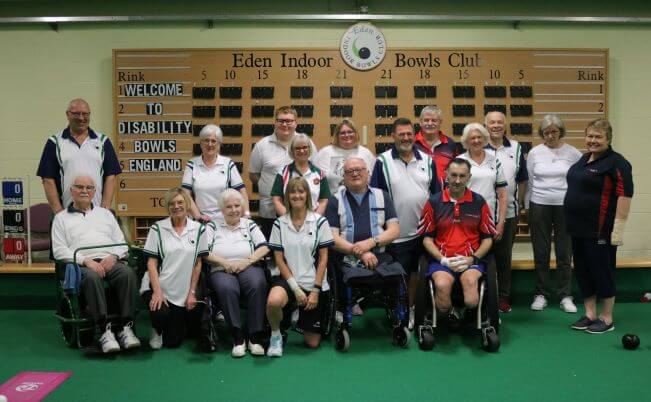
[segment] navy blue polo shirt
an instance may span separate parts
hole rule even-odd
[[[354,242],[365,240],[372,237],[369,204],[369,197],[370,189],[367,190],[362,199],[361,204],[359,204],[353,195],[348,191],[345,192],[346,196],[351,207],[354,224]],[[331,228],[340,228],[340,218],[338,213],[339,203],[338,199],[334,195],[329,198],[325,212],[325,216]],[[389,194],[383,190],[384,201],[385,223],[393,219],[397,219],[397,215]]]
[[[564,207],[567,231],[571,236],[587,238],[596,238],[609,240],[615,217],[616,206],[618,197],[633,197],[632,167],[629,162],[620,154],[610,148],[596,160],[589,162],[590,153],[586,154],[568,170],[567,177],[568,186],[564,201]]]

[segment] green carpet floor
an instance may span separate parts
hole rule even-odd
[[[516,306],[513,312],[503,316],[502,347],[497,354],[487,354],[479,348],[479,337],[467,338],[454,334],[439,338],[437,347],[431,352],[420,351],[414,341],[407,350],[393,347],[381,311],[372,311],[367,317],[355,319],[350,352],[346,353],[335,352],[332,342],[324,342],[318,351],[304,350],[297,334],[291,333],[283,359],[245,357],[238,360],[232,359],[227,344],[214,354],[206,355],[196,352],[193,344],[188,341],[181,349],[153,352],[145,347],[139,352],[108,357],[88,355],[65,346],[59,337],[57,324],[48,310],[0,310],[0,384],[21,371],[72,371],[73,375],[48,397],[47,401],[327,401],[592,401],[642,401],[651,399],[650,371],[651,363],[651,304],[621,303],[616,306],[616,331],[598,336],[572,331],[567,326],[576,316],[563,313],[555,305],[540,313],[531,312],[526,306]],[[642,345],[636,352],[622,349],[620,338],[626,331],[640,335]],[[149,332],[144,319],[139,328],[141,337]]]

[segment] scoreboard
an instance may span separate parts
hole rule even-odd
[[[568,134],[566,141],[583,149],[583,131],[589,120],[608,115],[608,51],[604,49],[440,49],[389,49],[380,66],[368,71],[357,71],[347,66],[336,49],[145,49],[114,50],[114,125],[118,157],[124,173],[118,178],[117,213],[122,216],[143,217],[166,216],[162,195],[170,187],[180,185],[186,161],[200,152],[198,134],[204,124],[220,124],[225,135],[220,152],[235,161],[249,189],[252,213],[257,210],[257,195],[248,181],[247,160],[256,141],[273,132],[273,113],[278,106],[291,105],[298,111],[298,131],[310,135],[319,148],[330,143],[332,130],[342,118],[350,118],[356,123],[364,145],[379,154],[391,145],[391,123],[397,117],[408,117],[417,123],[420,110],[427,105],[438,105],[443,111],[443,132],[457,139],[468,122],[482,122],[485,112],[496,110],[504,112],[507,118],[507,133],[522,143],[525,150],[538,143],[537,128],[544,114],[556,113],[565,121]]]

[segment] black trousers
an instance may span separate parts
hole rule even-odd
[[[198,304],[193,310],[189,311],[184,307],[174,305],[168,301],[168,306],[162,305],[160,309],[156,311],[150,311],[150,317],[152,326],[157,332],[163,336],[163,345],[167,348],[176,348],[181,345],[187,333],[198,333],[200,329],[200,322],[203,309],[203,304]],[[148,291],[142,295],[147,306],[149,305],[153,292]]]
[[[609,241],[590,238],[572,237],[572,244],[576,277],[581,293],[584,298],[595,296],[600,299],[615,297],[616,293],[615,273],[616,267],[616,257],[617,247],[610,244]]]

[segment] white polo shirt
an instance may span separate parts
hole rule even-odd
[[[308,171],[304,173],[298,171],[294,162],[293,162],[278,171],[271,192],[271,196],[277,196],[284,197],[285,191],[289,180],[296,177],[301,177],[305,179],[309,186],[311,199],[313,210],[317,209],[319,205],[319,200],[323,199],[327,199],[331,196],[325,176],[320,169],[310,163],[309,162]]]
[[[485,147],[485,151],[496,157],[501,163],[507,183],[507,207],[506,218],[512,218],[516,216],[518,208],[517,198],[525,196],[518,194],[518,183],[528,180],[526,166],[520,144],[516,141],[503,137],[503,144],[496,149],[490,143]]]
[[[55,215],[52,225],[52,249],[53,255],[56,260],[72,261],[74,252],[77,248],[119,243],[125,243],[125,239],[114,215],[108,210],[94,205],[90,211],[85,213],[75,209],[72,204]],[[105,247],[79,251],[76,256],[76,263],[82,265],[85,258],[103,258],[111,254],[115,254],[120,258],[126,257],[128,250],[127,245],[117,247]]]
[[[292,162],[292,160],[288,154],[287,148],[278,141],[275,133],[265,137],[258,142],[253,149],[249,159],[249,173],[257,174],[261,175],[258,184],[258,192],[260,196],[259,207],[259,215],[263,218],[276,218],[275,209],[271,197],[271,190],[277,173],[280,168]],[[311,151],[311,155],[316,155],[317,149],[313,142],[310,140]]]
[[[498,222],[497,193],[497,188],[507,186],[507,182],[504,174],[500,160],[496,158],[493,154],[485,151],[485,157],[481,164],[477,164],[470,156],[468,151],[457,157],[468,160],[471,165],[471,177],[468,183],[468,188],[473,191],[481,195],[485,200],[490,209],[495,221]]]
[[[218,154],[215,164],[209,168],[204,162],[201,156],[194,157],[187,162],[182,181],[182,187],[192,191],[194,198],[196,204],[201,213],[210,216],[213,220],[222,216],[218,203],[218,199],[220,195],[225,189],[230,188],[238,190],[245,187],[240,174],[235,163],[229,158]]]
[[[228,226],[224,219],[219,219],[211,222],[206,225],[206,236],[208,243],[208,248],[211,253],[230,261],[245,259],[251,256],[257,248],[267,245],[267,241],[256,223],[251,220],[242,217],[238,226],[234,228]],[[210,272],[223,270],[223,266],[212,266]]]
[[[344,149],[333,145],[329,145],[319,150],[314,160],[315,165],[319,167],[325,175],[328,181],[330,191],[333,195],[339,186],[343,184],[343,164],[348,157],[353,155],[359,157],[365,161],[370,174],[373,170],[376,158],[372,152],[367,148],[360,145],[352,149]]]
[[[390,194],[400,223],[400,237],[393,243],[399,243],[411,240],[418,236],[418,226],[424,206],[431,193],[440,191],[436,174],[436,168],[431,157],[414,147],[414,157],[408,164],[403,161],[394,147],[378,156],[371,180],[371,186],[384,189]]]
[[[322,216],[313,212],[308,212],[304,223],[300,229],[296,230],[288,213],[275,220],[271,234],[269,246],[272,250],[282,251],[288,266],[300,287],[308,291],[313,289],[316,273],[315,261],[318,248],[331,247],[334,243],[330,227],[326,219]],[[325,274],[321,289],[326,292],[329,288]]]
[[[185,229],[180,236],[172,227],[171,219],[169,217],[153,224],[150,229],[143,250],[146,256],[159,259],[159,282],[162,290],[167,300],[174,305],[184,307],[190,286],[193,268],[197,257],[206,254],[208,250],[204,225],[187,218]],[[150,281],[148,271],[143,278],[140,291],[143,293],[150,289]]]
[[[530,151],[527,157],[527,166],[530,177],[529,188],[530,186],[530,201],[542,205],[563,205],[567,187],[566,175],[570,167],[574,164],[582,157],[582,153],[574,147],[564,143],[558,148],[550,148],[543,144],[539,144]]]

